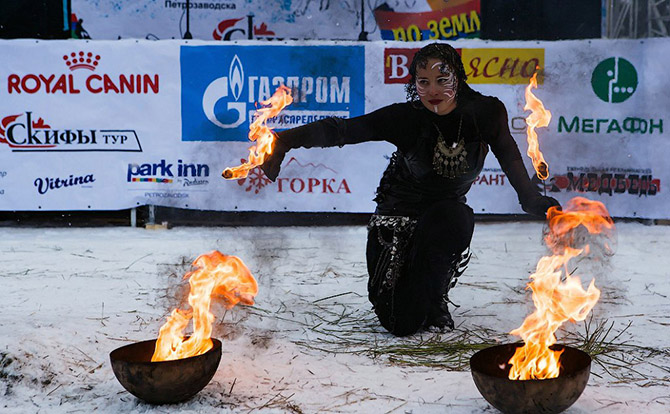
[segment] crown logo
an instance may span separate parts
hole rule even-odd
[[[79,69],[86,69],[94,71],[100,60],[102,56],[98,55],[94,55],[90,52],[86,53],[82,51],[77,52],[72,52],[68,55],[64,55],[63,59],[70,70],[73,71]]]

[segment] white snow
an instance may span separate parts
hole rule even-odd
[[[2,264],[0,271],[0,412],[7,413],[139,412],[143,413],[190,412],[279,413],[351,412],[360,413],[491,413],[496,412],[479,394],[468,370],[456,372],[445,369],[396,363],[383,354],[376,357],[367,350],[390,344],[410,344],[437,337],[428,331],[403,339],[391,337],[378,325],[366,297],[365,226],[356,227],[244,228],[179,228],[155,231],[129,228],[40,229],[0,228]],[[653,348],[634,368],[616,371],[632,379],[620,382],[594,363],[587,390],[566,413],[665,413],[670,411],[670,351],[667,344],[670,322],[670,230],[667,226],[646,226],[636,223],[618,223],[618,250],[604,273],[596,276],[596,284],[604,293],[594,310],[596,320],[614,321],[613,333],[633,322],[618,341]],[[214,336],[223,340],[224,355],[213,381],[191,400],[173,406],[153,406],[140,401],[122,389],[111,371],[109,352],[131,342],[155,338],[169,311],[176,306],[186,307],[187,284],[181,279],[194,258],[213,249],[242,258],[260,283],[255,307],[238,307],[227,312],[218,305]],[[524,287],[545,249],[541,243],[542,222],[477,224],[472,245],[474,255],[468,270],[450,296],[460,307],[453,312],[458,334],[469,331],[488,332],[488,340],[517,341],[504,333],[519,326],[533,305]],[[583,323],[567,327],[568,332],[583,332]],[[582,274],[585,285],[592,276]]]

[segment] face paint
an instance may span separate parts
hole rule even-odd
[[[453,109],[457,93],[458,85],[458,79],[453,69],[447,64],[437,59],[431,59],[425,67],[418,67],[415,82],[416,92],[424,106],[429,110],[439,115],[446,113]]]
[[[457,88],[457,79],[454,73],[448,69],[440,71],[445,75],[439,78],[438,77],[438,82],[443,88],[443,93],[448,101],[454,100],[456,94]]]
[[[419,84],[418,80],[417,82],[415,82],[415,83],[417,91],[417,94],[421,97],[425,96],[427,92],[425,87]]]

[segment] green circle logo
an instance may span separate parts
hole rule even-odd
[[[635,68],[630,62],[625,59],[617,57],[611,57],[600,62],[595,68],[592,74],[591,82],[594,93],[603,101],[611,103],[619,103],[628,99],[636,90],[638,83],[638,76]]]

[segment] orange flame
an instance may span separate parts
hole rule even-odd
[[[275,135],[271,128],[266,125],[267,120],[277,116],[283,108],[292,103],[291,89],[282,84],[269,99],[260,103],[264,106],[256,110],[255,115],[256,119],[250,126],[250,130],[248,136],[251,141],[256,141],[255,145],[249,148],[249,157],[247,162],[239,166],[225,169],[221,175],[226,179],[238,179],[247,177],[250,170],[258,166],[263,164],[267,155],[273,154],[275,142]]]
[[[589,233],[611,235],[614,230],[614,224],[605,207],[602,203],[577,197],[569,201],[562,212],[556,207],[551,207],[548,212],[549,231],[544,239],[553,252],[553,256],[544,257],[538,262],[535,273],[529,277],[533,280],[527,285],[532,291],[532,297],[537,311],[525,318],[523,325],[509,333],[520,336],[525,342],[524,346],[517,348],[515,354],[508,362],[512,366],[508,377],[513,380],[545,379],[558,377],[560,370],[559,358],[562,351],[550,350],[550,346],[556,343],[555,331],[566,321],[583,321],[599,299],[600,293],[592,280],[585,291],[578,276],[569,274],[567,264],[571,259],[589,251],[588,244],[581,248],[572,248],[574,232],[581,224]]]
[[[526,103],[523,109],[533,111],[526,119],[527,129],[527,138],[528,146],[527,155],[531,158],[538,177],[542,180],[547,179],[549,175],[548,170],[548,165],[544,159],[543,155],[539,148],[538,138],[534,128],[544,127],[548,126],[551,119],[551,112],[545,109],[543,103],[531,91],[532,88],[537,88],[537,71],[532,77],[529,84],[525,90],[525,95]]]
[[[188,301],[192,309],[187,311],[179,309],[174,309],[167,321],[161,328],[155,351],[152,357],[152,361],[162,361],[180,359],[203,354],[212,348],[211,333],[214,316],[209,310],[213,294],[220,296],[224,299],[224,304],[228,310],[240,302],[247,305],[253,305],[255,296],[258,291],[257,282],[240,258],[233,256],[227,256],[217,251],[212,252],[201,255],[192,263],[196,270],[186,274],[184,278],[189,278],[190,290]],[[191,320],[193,320],[193,332],[187,339],[183,332]]]

